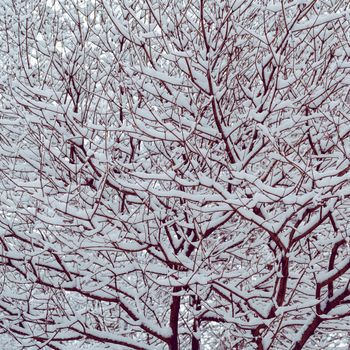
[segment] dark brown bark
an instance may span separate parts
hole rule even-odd
[[[316,316],[303,333],[301,337],[301,339],[294,343],[293,348],[292,346],[291,350],[302,350],[305,344],[308,340],[314,333],[315,331],[322,321],[322,319],[318,316]]]
[[[179,296],[173,296],[170,311],[170,320],[169,325],[172,331],[172,335],[169,340],[168,342],[169,350],[179,350],[178,332],[179,318],[179,313],[180,309],[181,299]],[[182,289],[179,287],[174,287],[172,292],[176,293],[180,291]]]

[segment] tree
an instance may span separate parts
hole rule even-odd
[[[11,348],[94,349],[325,349],[347,334],[350,324],[349,187],[349,55],[349,10],[344,1],[208,1],[125,0],[53,1],[1,2],[1,65],[1,182],[0,249],[2,278],[0,298],[0,329],[15,340]]]

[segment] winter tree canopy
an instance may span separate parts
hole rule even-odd
[[[350,8],[345,0],[15,0],[1,0],[0,7],[0,335],[4,349],[42,349],[233,350],[330,349],[350,342],[350,205]]]

